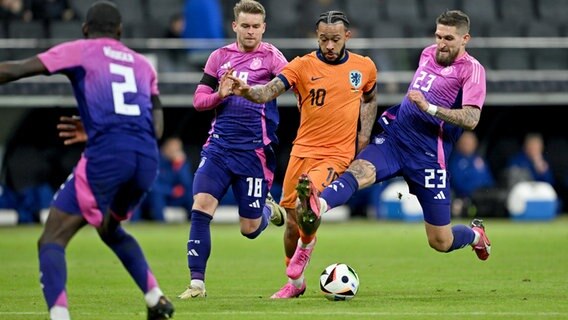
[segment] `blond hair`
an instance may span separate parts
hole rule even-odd
[[[261,14],[263,17],[263,21],[266,17],[266,12],[264,6],[258,2],[254,0],[242,0],[235,4],[234,9],[234,17],[235,21],[237,20],[240,13],[257,14]]]

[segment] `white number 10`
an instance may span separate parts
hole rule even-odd
[[[115,111],[118,114],[132,116],[138,116],[141,114],[139,105],[135,104],[126,104],[124,94],[127,93],[136,93],[137,89],[133,70],[132,68],[112,63],[110,65],[110,72],[113,74],[120,75],[124,77],[124,82],[112,82],[112,88]]]

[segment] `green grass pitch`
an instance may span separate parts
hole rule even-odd
[[[175,319],[416,319],[568,319],[568,220],[565,216],[549,223],[526,223],[486,219],[486,228],[493,245],[491,258],[485,262],[479,261],[469,247],[449,254],[438,253],[428,247],[422,223],[374,221],[353,221],[345,223],[322,223],[316,248],[306,274],[308,289],[300,299],[274,301],[267,298],[285,283],[282,240],[283,229],[270,226],[256,241],[241,237],[238,225],[212,225],[212,250],[207,273],[208,298],[181,302],[176,297],[188,283],[188,271],[186,265],[186,244],[189,225],[128,224],[124,227],[137,237],[163,290],[172,300],[176,308]],[[114,255],[98,238],[94,229],[86,227],[73,239],[67,250],[68,280],[67,289],[72,319],[145,319],[146,313],[142,295]],[[0,228],[0,319],[48,319],[38,279],[36,242],[41,232],[40,226]],[[356,298],[346,302],[328,302],[319,291],[319,273],[332,262],[343,262],[352,266],[359,274],[361,285]]]

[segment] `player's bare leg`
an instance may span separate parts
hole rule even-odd
[[[301,277],[309,261],[316,242],[316,233],[321,221],[320,201],[318,195],[320,194],[311,181],[308,175],[303,174],[299,179],[296,189],[298,196],[298,201],[296,210],[297,214],[297,219],[300,235],[300,239],[286,271],[289,278],[293,279],[297,279]]]
[[[296,250],[297,244],[300,238],[299,230],[296,218],[296,209],[292,209],[286,208],[287,215],[286,224],[286,229],[284,233],[284,243],[286,259],[286,266],[288,266]],[[304,279],[290,279],[281,289],[271,296],[271,299],[285,299],[298,297],[304,293],[306,289],[306,285]]]
[[[298,240],[300,237],[299,229],[296,218],[296,209],[286,209],[287,215],[286,228],[284,234],[284,240],[285,254],[287,259],[286,266],[288,266],[289,262],[293,255],[295,251],[297,244]]]

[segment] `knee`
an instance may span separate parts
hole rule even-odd
[[[120,239],[124,237],[126,234],[122,228],[121,227],[115,228],[110,228],[102,227],[98,229],[97,230],[100,238],[105,244],[109,245],[120,241]]]
[[[97,230],[100,238],[105,244],[109,244],[112,243],[112,236],[108,229],[104,228],[106,229],[101,229]]]
[[[258,237],[262,231],[260,227],[260,217],[259,219],[250,221],[245,223],[243,221],[241,224],[241,234],[244,236],[249,239],[254,239]]]
[[[211,195],[209,194],[204,193],[200,193],[194,196],[192,209],[207,213],[211,215],[213,214],[213,213],[216,209],[218,205],[218,200]]]
[[[48,234],[44,232],[40,237],[37,242],[37,247],[38,251],[42,246],[49,244],[56,244],[61,246],[65,248],[68,244],[68,240],[64,239],[63,239],[52,234]]]
[[[252,239],[256,239],[260,234],[261,232],[254,231],[250,233],[243,233],[241,230],[241,234],[245,237],[252,240]]]
[[[290,238],[290,237],[298,239],[299,235],[299,227],[296,220],[296,216],[293,214],[289,212],[287,215],[286,225],[285,232],[285,237]]]
[[[257,229],[259,224],[251,222],[241,222],[240,226],[241,234],[246,236],[247,234],[251,233],[255,230]]]
[[[46,237],[43,233],[42,236],[38,239],[37,244],[38,251],[42,246],[43,246],[48,243],[52,242],[54,241],[50,241],[48,237]]]
[[[432,237],[428,239],[429,244],[431,248],[439,252],[447,252],[451,247],[452,241],[451,239],[447,239],[440,237]]]
[[[287,231],[292,230],[296,230],[298,229],[298,225],[296,221],[295,216],[288,214],[287,216],[286,225],[286,229]]]
[[[37,242],[37,245],[38,249],[42,247],[44,245],[48,243],[51,243],[56,242],[57,238],[51,233],[46,232],[46,230],[44,230]]]

